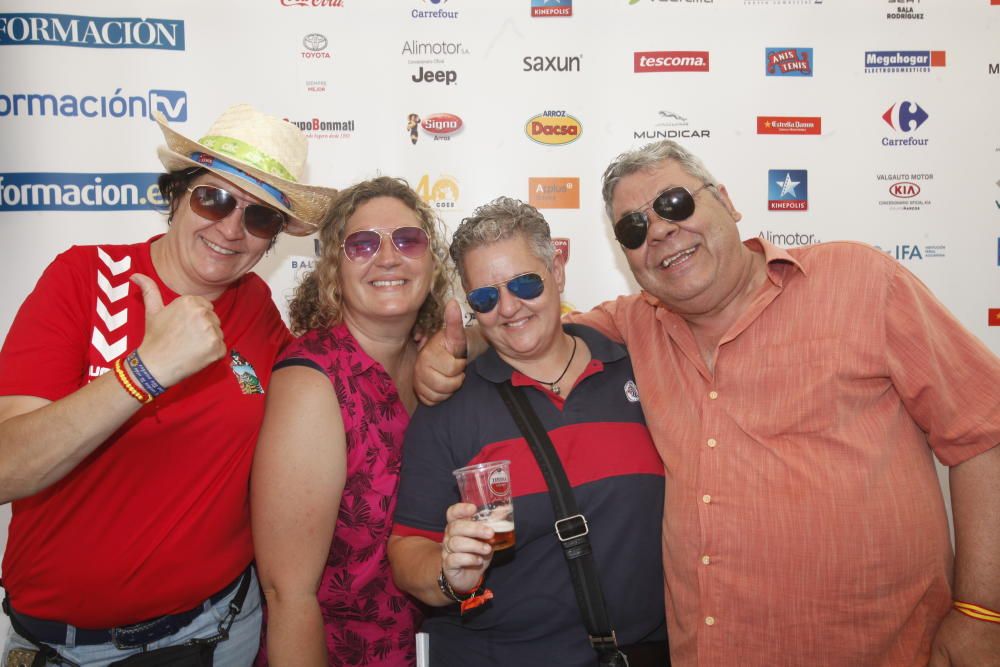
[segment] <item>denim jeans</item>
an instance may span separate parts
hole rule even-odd
[[[249,667],[256,656],[260,642],[262,610],[259,585],[255,571],[241,611],[230,629],[229,638],[217,644],[214,655],[214,667]],[[217,632],[220,621],[228,615],[228,605],[238,592],[234,591],[214,605],[209,607],[189,624],[174,634],[148,645],[147,650],[182,644],[191,639],[211,637]],[[140,652],[141,649],[118,649],[111,642],[104,644],[78,646],[67,644],[53,645],[60,655],[84,667],[104,667],[111,662],[123,659]],[[6,665],[7,653],[16,648],[34,650],[35,646],[10,629],[1,665]]]

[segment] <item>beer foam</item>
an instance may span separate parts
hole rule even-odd
[[[498,533],[509,532],[514,531],[515,525],[513,521],[503,520],[497,521],[489,521],[485,524]]]

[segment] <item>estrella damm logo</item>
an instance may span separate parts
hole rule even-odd
[[[582,125],[579,120],[563,111],[546,111],[529,119],[525,126],[525,132],[529,138],[537,143],[548,145],[564,145],[576,141],[582,135]]]

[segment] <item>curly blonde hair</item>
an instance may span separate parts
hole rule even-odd
[[[433,211],[408,184],[404,179],[381,176],[354,185],[340,192],[330,213],[319,229],[320,256],[313,270],[305,276],[297,288],[289,306],[292,333],[299,335],[311,329],[328,328],[343,322],[343,302],[339,279],[339,269],[344,256],[341,250],[347,222],[362,204],[377,197],[391,197],[397,199],[414,213],[419,225],[428,235],[433,267],[430,292],[420,309],[414,327],[414,333],[425,335],[433,333],[441,327],[444,308],[453,284],[454,271],[449,261],[443,224]]]

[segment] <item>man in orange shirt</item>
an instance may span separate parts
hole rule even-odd
[[[697,158],[673,142],[662,141],[618,157],[604,174],[604,200],[627,261],[643,291],[572,317],[626,343],[633,357],[644,410],[667,473],[664,517],[664,559],[671,652],[675,667],[784,665],[981,667],[1000,664],[1000,446],[1000,360],[955,320],[918,279],[882,252],[857,243],[828,243],[785,251],[757,238],[741,243],[736,224],[742,218],[727,194]],[[430,342],[418,364],[418,393],[427,401],[441,400],[461,380],[463,335],[453,318],[446,332]],[[931,453],[949,467],[957,552],[952,555],[946,512]]]

